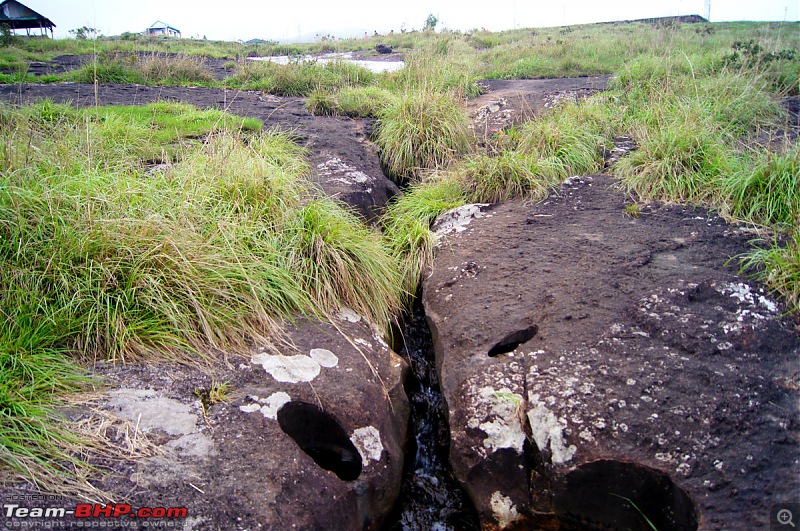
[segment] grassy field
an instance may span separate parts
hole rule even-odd
[[[541,199],[568,176],[601,170],[604,156],[619,135],[632,136],[638,148],[613,168],[621,187],[638,200],[703,204],[730,218],[764,229],[766,235],[740,262],[800,313],[800,146],[786,137],[787,117],[780,98],[798,94],[800,28],[798,24],[728,23],[657,26],[626,24],[443,34],[413,32],[382,38],[324,41],[307,45],[253,45],[187,40],[133,38],[71,40],[19,39],[0,49],[0,82],[31,81],[26,64],[67,53],[93,56],[85,68],[38,81],[126,82],[243,88],[308,98],[310,112],[376,118],[374,139],[391,174],[407,188],[388,208],[378,231],[310,187],[305,152],[286,136],[262,131],[260,122],[177,104],[78,110],[48,102],[21,108],[0,106],[0,458],[4,472],[52,486],[86,472],[75,434],[65,428],[54,411],[64,396],[89,384],[81,363],[87,359],[144,360],[162,357],[194,364],[215,348],[243,348],[249,337],[274,337],[285,318],[300,314],[323,319],[345,305],[385,327],[414,294],[435,253],[435,238],[429,226],[439,213],[468,202],[498,202],[516,198]],[[476,79],[574,76],[614,73],[609,90],[578,103],[566,103],[532,121],[502,132],[480,148],[469,133],[463,102],[479,93]],[[403,71],[380,75],[340,61],[324,65],[300,59],[284,66],[244,61],[246,56],[368,50],[383,41],[407,53]],[[214,80],[202,57],[227,58],[230,76]]]

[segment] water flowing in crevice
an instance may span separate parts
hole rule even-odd
[[[453,476],[448,460],[449,430],[444,410],[445,404],[439,388],[432,338],[421,303],[418,299],[403,329],[403,346],[398,351],[411,365],[411,373],[405,387],[411,405],[411,414],[406,462],[402,490],[396,509],[384,528],[388,531],[476,531],[480,528],[477,516],[467,496]]]

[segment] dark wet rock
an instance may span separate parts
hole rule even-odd
[[[390,54],[394,51],[391,45],[389,45],[381,43],[382,44],[377,44],[375,48],[376,52],[380,54]]]
[[[267,129],[273,128],[288,132],[300,143],[308,148],[313,179],[325,194],[347,204],[366,220],[373,221],[381,214],[387,201],[399,191],[396,185],[383,174],[374,146],[367,138],[372,122],[342,117],[315,117],[306,110],[304,98],[280,97],[250,91],[228,90],[197,87],[155,87],[136,85],[99,85],[96,94],[94,84],[60,83],[44,85],[0,85],[0,98],[15,103],[28,103],[48,98],[58,103],[70,103],[77,106],[146,104],[161,100],[186,102],[202,108],[208,107],[221,108],[239,116],[259,118]]]
[[[188,516],[183,527],[197,530],[250,529],[348,530],[379,529],[395,504],[401,485],[409,405],[402,387],[408,365],[385,345],[379,334],[351,312],[344,311],[336,324],[298,321],[280,347],[255,347],[249,356],[228,355],[227,364],[215,367],[216,381],[226,382],[229,390],[223,402],[203,405],[201,389],[209,387],[208,374],[183,366],[132,365],[97,368],[108,380],[107,398],[99,403],[107,412],[131,420],[137,427],[136,436],[158,444],[157,454],[139,461],[105,463],[113,472],[112,477],[91,479],[117,502],[139,507],[188,507]]]
[[[614,137],[613,141],[614,147],[604,154],[604,167],[610,167],[636,148],[636,143],[631,137],[627,136]]]
[[[408,361],[410,372],[405,387],[410,402],[410,421],[413,431],[409,440],[402,491],[396,510],[385,527],[385,531],[428,531],[432,530],[475,531],[479,529],[478,519],[465,493],[453,476],[451,468],[448,463],[449,431],[435,365],[435,356],[432,338],[421,304],[417,299],[402,334],[402,347],[398,353]]]
[[[312,156],[312,160],[316,161],[315,178],[326,194],[346,203],[367,220],[373,221],[381,214],[384,207],[391,198],[399,192],[398,187],[383,174],[377,162],[377,158],[369,159],[365,157],[358,162],[350,161],[328,153],[320,153]]]
[[[660,529],[751,529],[768,527],[771,504],[795,500],[800,484],[797,374],[800,343],[796,330],[781,315],[784,309],[757,285],[739,275],[732,257],[748,250],[749,234],[704,210],[647,204],[637,220],[624,215],[625,196],[614,189],[611,177],[597,175],[569,179],[558,193],[537,207],[524,202],[472,209],[473,216],[449,216],[462,221],[447,233],[433,271],[424,284],[424,303],[434,336],[441,385],[449,413],[452,467],[480,514],[484,529],[558,525],[562,529],[646,529],[640,511]],[[488,356],[497,344],[516,345],[516,349]]]

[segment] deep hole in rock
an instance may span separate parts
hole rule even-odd
[[[334,417],[312,404],[298,401],[292,401],[287,403],[278,411],[277,418],[282,430],[296,442],[304,452],[310,456],[321,468],[334,472],[339,478],[345,481],[355,481],[359,476],[362,469],[362,460],[361,456],[344,429]]]
[[[694,504],[687,494],[666,474],[657,470],[636,464],[612,460],[599,460],[581,466],[567,475],[565,485],[555,494],[554,501],[555,512],[564,524],[563,529],[608,529],[652,531],[653,528],[662,529],[694,531],[698,528],[697,513]]]
[[[488,357],[494,357],[504,353],[513,352],[519,345],[528,341],[534,337],[538,331],[538,325],[532,325],[524,329],[509,333],[493,346],[488,352]]]

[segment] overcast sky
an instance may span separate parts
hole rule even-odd
[[[484,28],[494,31],[514,28],[554,26],[674,15],[705,14],[705,0],[479,0],[410,0],[406,1],[366,0],[327,1],[315,0],[20,0],[27,6],[52,20],[56,25],[55,34],[57,38],[69,37],[68,30],[84,26],[98,28],[103,35],[118,35],[124,32],[139,32],[159,20],[179,29],[184,37],[205,37],[217,40],[247,40],[253,38],[280,40],[313,39],[315,34],[330,34],[339,37],[388,32],[421,28],[429,12],[440,20],[439,28],[461,29]],[[711,0],[711,21],[747,20],[798,21],[799,0]]]

